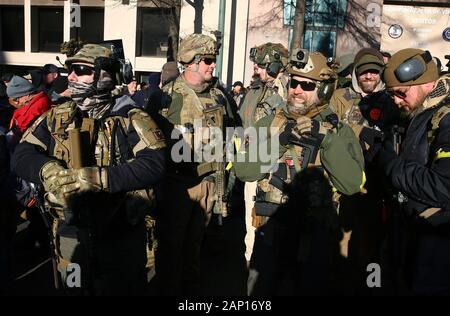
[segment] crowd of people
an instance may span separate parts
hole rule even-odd
[[[218,50],[217,42],[208,35],[191,34],[181,41],[176,62],[169,62],[137,89],[137,81],[119,82],[117,61],[109,49],[96,44],[87,44],[65,62],[66,76],[53,64],[23,76],[5,74],[1,81],[0,128],[1,195],[3,203],[0,226],[0,287],[6,295],[12,284],[13,241],[19,213],[29,219],[34,243],[51,245],[57,283],[69,295],[138,295],[144,293],[149,269],[155,271],[156,295],[198,295],[202,293],[202,248],[208,226],[227,226],[227,219],[242,211],[245,215],[246,236],[242,238],[242,259],[248,273],[247,294],[251,296],[295,295],[371,295],[376,290],[367,283],[368,265],[375,264],[381,266],[384,294],[450,295],[450,122],[450,75],[442,70],[428,50],[405,48],[391,55],[373,48],[362,48],[356,53],[329,59],[321,53],[302,50],[292,53],[280,43],[264,43],[250,50],[249,57],[254,66],[253,82],[247,87],[239,80],[228,91],[214,75]],[[80,288],[66,286],[72,263],[80,265],[83,275]]]

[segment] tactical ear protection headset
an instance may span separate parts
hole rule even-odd
[[[267,67],[266,67],[268,75],[274,78],[276,78],[279,73],[283,68],[285,66],[283,66],[279,52],[272,50],[271,54],[272,54],[274,60],[273,61],[268,63]],[[257,53],[257,49],[258,48],[254,47],[250,49],[249,59],[253,62],[259,65],[260,65],[262,61],[258,60]],[[263,59],[270,53],[265,48],[264,54],[262,59]]]
[[[331,100],[330,99],[334,92],[336,84],[337,83],[333,80],[334,81],[326,81],[320,82],[318,88],[317,93],[319,100],[323,102]]]
[[[335,78],[330,78],[329,80],[323,81],[319,84],[318,90],[317,92],[319,100],[323,102],[329,101],[331,98],[335,90],[336,86],[336,82]],[[332,58],[328,58],[327,60],[327,64],[331,69],[336,64],[335,60]]]
[[[128,84],[132,81],[133,77],[133,71],[131,63],[127,60],[119,59],[115,57],[107,58],[109,57],[97,57],[94,62],[95,73],[94,77],[94,81],[98,81],[101,69],[107,71],[113,75],[115,75],[114,79],[116,84]]]
[[[427,64],[432,61],[432,57],[429,51],[425,51],[425,52],[419,55],[411,57],[398,66],[395,70],[394,73],[396,77],[401,83],[410,81],[415,80],[421,76],[427,69]]]
[[[279,53],[275,51],[273,51],[273,53],[274,61],[269,63],[269,64],[267,67],[267,74],[272,77],[275,78],[276,78],[283,67],[281,60],[281,57]]]
[[[131,62],[129,60],[125,60],[119,59],[120,66],[120,70],[119,74],[120,80],[126,84],[128,84],[133,81],[133,76],[134,78],[133,71],[133,70]]]

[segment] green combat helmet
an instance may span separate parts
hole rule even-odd
[[[111,76],[114,82],[114,86],[123,82],[124,82],[124,72],[121,65],[121,62],[116,58],[111,50],[103,46],[96,44],[86,44],[73,56],[66,59],[65,64],[66,68],[69,69],[73,63],[85,63],[93,65],[95,71],[94,76],[94,85],[99,91],[108,90],[112,87],[109,86],[104,88],[97,87],[97,85],[100,75],[101,70],[108,72]]]
[[[79,62],[88,63],[94,65],[96,64],[96,58],[101,57],[108,59],[113,57],[112,51],[102,46],[95,44],[86,44],[73,56],[66,59],[65,64],[69,68],[71,64],[75,62]]]
[[[289,54],[287,49],[283,45],[279,43],[269,43],[271,42],[255,47],[250,50],[250,60],[259,65],[265,65],[269,63],[278,62],[282,63],[283,68],[287,66]]]
[[[187,64],[191,63],[195,59],[195,63],[199,62],[201,57],[210,57],[214,58],[218,54],[217,45],[216,41],[211,37],[206,35],[200,34],[191,34],[181,41],[178,54],[178,61],[183,64]]]

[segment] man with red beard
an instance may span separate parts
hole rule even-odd
[[[338,265],[335,260],[338,253],[340,233],[337,217],[338,193],[351,195],[359,191],[363,178],[362,153],[356,137],[351,129],[345,124],[336,121],[336,116],[330,109],[328,102],[334,89],[336,79],[335,64],[329,61],[319,52],[310,53],[304,64],[292,60],[288,70],[290,77],[286,106],[279,107],[275,113],[259,120],[255,125],[257,136],[244,143],[234,164],[238,178],[243,181],[258,181],[255,199],[255,214],[264,217],[263,225],[258,227],[255,234],[255,241],[249,269],[248,290],[249,295],[261,296],[303,294],[312,295],[336,293],[334,278]],[[270,163],[260,154],[257,161],[252,161],[255,145],[252,140],[257,141],[257,151],[269,153]]]

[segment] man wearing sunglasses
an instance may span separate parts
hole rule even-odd
[[[335,65],[328,62],[321,53],[310,53],[307,62],[303,64],[292,61],[288,69],[290,80],[286,107],[278,108],[275,113],[260,120],[256,124],[258,150],[270,153],[275,163],[268,173],[262,158],[251,162],[253,143],[251,138],[241,150],[235,166],[237,176],[243,181],[257,181],[255,204],[256,215],[263,217],[263,225],[257,228],[249,272],[248,291],[250,295],[264,296],[288,294],[331,294],[333,283],[328,265],[332,266],[337,263],[331,260],[331,249],[324,244],[334,243],[338,248],[340,232],[338,226],[328,225],[333,222],[337,223],[337,214],[332,197],[331,185],[341,194],[354,194],[360,190],[363,177],[363,166],[362,155],[358,141],[349,126],[335,121],[335,116],[329,107],[328,102],[334,89],[336,77]],[[312,238],[306,231],[321,235],[325,243],[309,244]],[[311,254],[308,249],[314,249],[327,260],[319,262]],[[315,217],[313,208],[321,209],[321,220]],[[304,236],[306,242],[301,246],[292,240],[302,240]],[[312,225],[302,226],[300,218]],[[286,284],[294,285],[294,288],[285,288]],[[299,180],[304,175],[308,180]],[[308,219],[308,213],[314,214]]]
[[[388,90],[393,96],[395,103],[413,118],[409,125],[398,156],[394,150],[392,142],[388,140],[384,143],[379,158],[380,164],[394,187],[403,193],[407,198],[404,215],[408,217],[412,234],[407,249],[411,249],[411,253],[406,254],[407,261],[405,270],[410,272],[407,276],[415,295],[450,295],[450,178],[450,75],[438,76],[438,68],[428,52],[419,49],[407,48],[399,51],[392,56],[384,72],[384,80]]]
[[[151,118],[136,106],[128,96],[113,97],[111,91],[115,88],[116,80],[120,66],[110,50],[100,45],[86,44],[74,56],[67,58],[65,64],[69,71],[68,79],[72,100],[53,108],[40,117],[24,136],[13,157],[14,169],[21,177],[44,188],[47,211],[55,218],[54,235],[58,267],[64,288],[71,271],[70,263],[78,263],[81,269],[81,287],[65,288],[74,294],[101,295],[129,295],[142,293],[146,282],[146,235],[144,217],[149,211],[148,189],[164,175],[164,139],[161,132]]]
[[[225,196],[231,193],[228,185],[231,174],[225,169],[226,163],[222,156],[208,161],[203,153],[213,142],[211,131],[218,131],[225,136],[225,127],[234,127],[238,119],[234,103],[220,84],[214,73],[218,48],[216,41],[209,36],[201,34],[191,34],[181,41],[178,54],[178,60],[184,69],[181,75],[174,81],[162,88],[170,101],[163,113],[166,119],[164,131],[172,146],[167,168],[168,173],[162,186],[162,196],[159,204],[156,228],[158,236],[158,245],[155,260],[159,293],[163,295],[200,295],[200,250],[207,224],[211,221],[220,225],[230,206]],[[225,142],[219,138],[214,146],[219,151],[224,148]],[[193,142],[200,139],[198,143]]]

